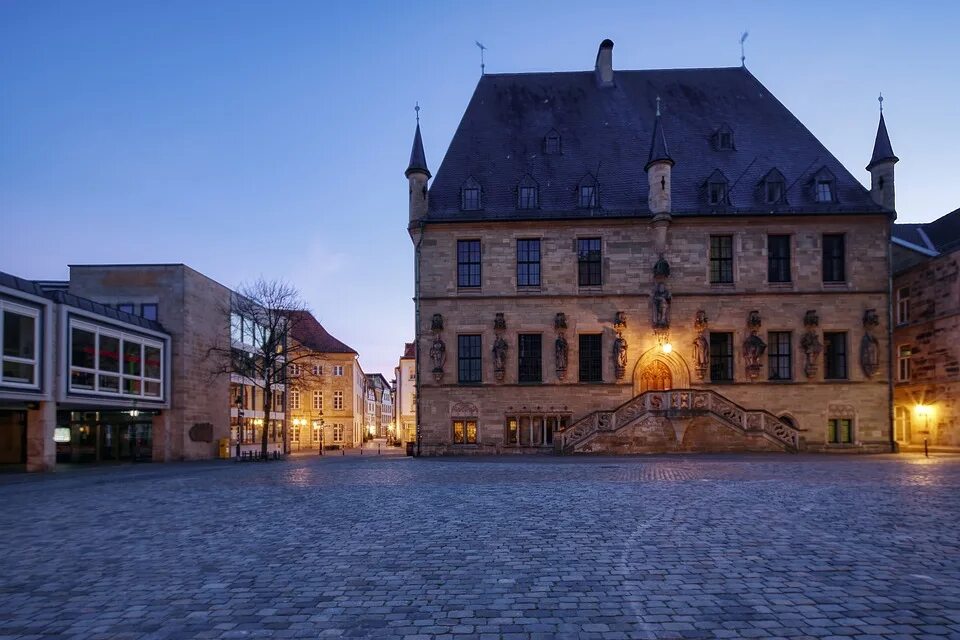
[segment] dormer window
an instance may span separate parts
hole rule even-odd
[[[578,208],[593,209],[598,207],[598,185],[594,176],[588,173],[580,182],[577,187],[578,195]]]
[[[468,211],[481,210],[481,189],[479,183],[471,177],[463,185],[461,189],[461,210]]]
[[[823,167],[814,175],[813,182],[813,193],[815,201],[819,203],[832,203],[837,201],[836,186],[835,178],[832,172],[828,168]]]
[[[784,202],[785,196],[785,180],[782,174],[776,169],[772,169],[763,179],[760,185],[765,204],[780,204]]]
[[[554,128],[544,137],[544,153],[550,155],[556,155],[561,153],[561,138],[558,132]]]
[[[518,209],[535,209],[539,207],[538,186],[536,182],[528,175],[523,178],[518,186]]]
[[[733,132],[731,128],[726,124],[724,124],[714,132],[713,139],[714,148],[719,151],[729,151],[735,149],[734,145]]]
[[[817,202],[832,202],[833,198],[832,183],[825,180],[818,180],[816,188],[816,198]]]
[[[707,199],[709,204],[722,206],[728,204],[728,183],[724,175],[717,169],[710,177],[707,182]]]

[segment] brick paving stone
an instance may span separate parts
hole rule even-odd
[[[71,469],[44,476],[0,475],[0,530],[7,552],[0,557],[0,638],[139,640],[294,638],[532,639],[537,638],[848,638],[960,638],[960,458],[903,456],[734,456],[443,459],[296,457],[282,463],[240,464],[214,462]]]

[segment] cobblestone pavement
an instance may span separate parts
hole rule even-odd
[[[305,456],[282,462],[240,464],[225,462],[85,469],[44,476],[0,476],[0,638],[162,639],[167,638],[313,638],[318,637],[455,638],[960,638],[960,458],[904,456],[848,457],[771,455],[613,458],[435,459]]]

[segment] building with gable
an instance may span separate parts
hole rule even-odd
[[[801,122],[744,67],[626,71],[613,68],[613,42],[602,42],[592,71],[485,74],[480,79],[435,178],[428,167],[418,121],[406,176],[409,184],[409,232],[415,249],[418,415],[423,454],[502,452],[623,452],[769,450],[891,451],[888,246],[895,211],[893,154],[882,117],[870,162],[871,188],[866,190]]]

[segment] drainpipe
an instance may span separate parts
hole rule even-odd
[[[421,453],[422,435],[421,419],[422,414],[421,409],[421,361],[419,352],[421,340],[421,311],[420,288],[421,245],[424,235],[424,222],[422,218],[418,223],[419,236],[415,245],[415,350],[415,365],[416,423],[415,427],[416,447],[416,456],[420,457]]]
[[[888,423],[891,452],[897,451],[894,429],[894,340],[893,332],[894,328],[894,316],[892,307],[893,295],[893,273],[892,250],[890,237],[891,233],[891,223],[888,217],[886,244],[888,264],[887,318],[888,358]]]

